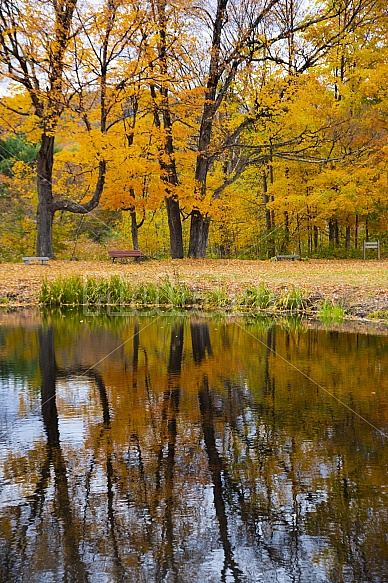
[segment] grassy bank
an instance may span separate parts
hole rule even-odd
[[[149,261],[138,263],[133,262],[113,264],[109,262],[51,261],[45,266],[38,264],[0,264],[0,305],[12,307],[30,305],[37,305],[41,302],[89,303],[109,295],[109,301],[133,304],[155,304],[187,305],[191,302],[203,307],[216,305],[228,308],[235,306],[258,309],[290,309],[286,306],[292,301],[299,309],[316,311],[322,307],[339,306],[349,314],[362,317],[372,314],[386,314],[388,310],[388,261],[364,260],[289,262],[208,260],[176,260],[172,261]],[[64,301],[69,288],[81,297],[76,300],[72,298]],[[115,283],[112,289],[112,279]]]

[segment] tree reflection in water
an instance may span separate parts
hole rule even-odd
[[[282,581],[299,582],[387,581],[387,450],[382,435],[298,374],[299,366],[320,384],[334,387],[340,397],[382,430],[388,426],[387,338],[311,330],[305,332],[284,330],[272,324],[249,335],[236,325],[197,318],[134,318],[91,319],[87,328],[75,317],[68,322],[53,317],[49,324],[20,329],[9,327],[3,342],[3,378],[11,376],[16,360],[27,381],[18,385],[19,409],[13,423],[32,418],[35,429],[34,439],[24,441],[11,427],[3,439],[0,479],[4,486],[13,485],[15,495],[0,497],[0,582],[133,582],[221,582]],[[39,363],[40,379],[36,376],[34,362]]]

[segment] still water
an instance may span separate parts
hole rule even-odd
[[[388,335],[361,331],[341,331],[289,322],[165,314],[115,316],[71,313],[2,315],[0,331],[0,579],[1,583],[95,583],[370,582],[388,582]]]

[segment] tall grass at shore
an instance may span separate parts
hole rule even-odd
[[[245,307],[249,309],[253,309],[264,310],[268,309],[275,301],[276,295],[263,284],[258,287],[250,285],[244,291],[237,299],[238,303],[241,307]]]
[[[100,305],[113,306],[125,305],[144,306],[167,305],[177,307],[182,307],[195,304],[194,294],[185,283],[175,282],[166,277],[159,285],[154,283],[146,283],[135,284],[120,276],[115,275],[108,278],[100,278],[73,276],[66,278],[59,278],[53,281],[43,280],[39,298],[40,304],[52,307]]]
[[[191,307],[210,310],[227,310],[302,313],[306,311],[307,304],[305,292],[298,288],[284,289],[281,293],[277,294],[271,290],[262,282],[258,287],[250,285],[236,295],[224,286],[218,288],[195,291],[177,278],[171,279],[167,277],[158,283],[143,283],[137,284],[121,276],[116,275],[106,278],[101,278],[74,276],[59,278],[53,281],[43,280],[39,300],[41,305],[50,307],[81,306],[169,306],[182,308]]]
[[[317,315],[318,319],[327,324],[334,323],[340,323],[344,318],[346,313],[343,307],[328,300],[324,300],[321,305]]]

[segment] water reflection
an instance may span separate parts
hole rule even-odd
[[[12,319],[0,329],[2,412],[0,438],[0,580],[6,582],[78,582],[239,582],[272,581],[299,582],[386,581],[388,577],[387,502],[387,451],[384,436],[388,423],[388,337],[283,326],[260,322],[249,323],[188,317],[84,317],[72,312],[13,326]],[[30,425],[25,435],[19,430],[24,421]]]

